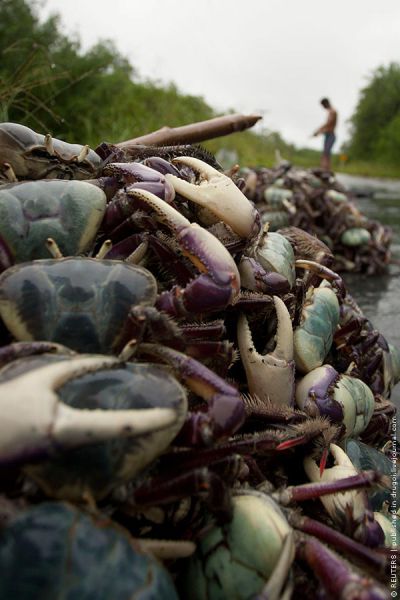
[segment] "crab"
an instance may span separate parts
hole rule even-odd
[[[146,346],[141,342],[149,323],[154,323],[153,334],[158,332],[167,337],[171,329],[170,320],[156,309],[157,283],[153,275],[146,269],[119,261],[69,257],[56,260],[39,260],[12,267],[1,275],[0,312],[3,320],[18,341],[44,341],[60,343],[80,352],[118,354],[131,339],[135,339],[128,347],[138,354],[146,350],[146,354],[171,365],[192,389],[206,400],[209,409],[205,412],[194,412],[188,419],[185,430],[185,437],[193,443],[209,443],[213,438],[228,435],[239,427],[244,417],[243,403],[237,390],[196,360],[170,348],[158,351],[152,346]],[[41,310],[37,315],[33,315],[33,306],[40,306]]]
[[[100,156],[86,145],[70,144],[57,139],[53,139],[50,134],[44,135],[39,134],[27,127],[16,123],[1,123],[0,128],[0,164],[7,166],[9,180],[18,178],[27,179],[57,178],[68,179],[85,179],[97,175],[102,163]]]
[[[106,206],[106,197],[103,191],[88,183],[80,181],[44,180],[42,181],[22,182],[3,186],[0,190],[0,269],[4,270],[13,264],[41,258],[47,258],[48,254],[45,243],[48,238],[54,238],[65,255],[76,255],[90,251],[103,218]]]
[[[166,568],[141,545],[139,540],[134,540],[127,531],[99,513],[78,508],[66,503],[46,502],[22,511],[13,518],[2,531],[0,542],[0,554],[1,570],[0,595],[5,598],[13,596],[17,600],[29,600],[45,594],[52,598],[58,598],[66,595],[72,597],[120,598],[138,595],[162,598],[166,600],[179,600],[172,579]]]
[[[244,190],[250,200],[254,201],[262,216],[263,223],[271,218],[271,228],[276,229],[277,220],[285,217],[291,227],[299,228],[317,237],[328,245],[334,255],[333,267],[335,271],[354,271],[372,274],[386,271],[390,260],[391,230],[377,222],[366,218],[353,202],[350,195],[338,182],[332,173],[326,174],[313,170],[306,171],[294,168],[290,165],[281,163],[276,169],[259,168],[246,173],[247,181],[255,175],[256,180]],[[281,208],[276,210],[277,199]]]
[[[370,599],[387,597],[385,587],[374,578],[360,575],[346,562],[328,548],[316,538],[297,531],[292,526],[306,529],[313,520],[306,518],[301,525],[298,514],[285,513],[272,496],[255,490],[236,490],[233,500],[233,518],[230,523],[219,526],[211,525],[198,535],[198,549],[190,559],[178,585],[179,590],[186,596],[190,589],[192,597],[201,600],[208,598],[214,600],[224,597],[241,599],[250,595],[257,598],[272,598],[291,597],[295,588],[295,579],[290,571],[295,558],[308,564],[324,591],[332,598],[346,598],[352,593]],[[313,534],[323,540],[328,536],[330,544],[345,548],[347,553],[383,569],[383,561],[371,551],[365,552],[360,544],[325,526],[314,528]]]
[[[116,358],[101,356],[69,356],[63,361],[46,361],[38,368],[1,381],[1,407],[3,422],[8,424],[4,427],[0,450],[0,460],[2,465],[7,465],[47,458],[58,449],[71,449],[120,437],[137,435],[168,426],[175,421],[175,412],[169,408],[149,412],[148,418],[134,410],[117,410],[112,416],[107,410],[81,410],[69,407],[59,401],[57,390],[71,379],[103,369],[114,368],[120,364]]]
[[[278,320],[278,324],[276,333],[277,341],[275,349],[270,353],[266,355],[259,354],[253,344],[251,333],[245,314],[239,317],[237,334],[240,354],[247,376],[249,393],[261,399],[268,400],[277,405],[292,406],[294,399],[294,389],[295,371],[293,347],[293,335],[292,324],[288,310],[282,300],[274,295],[274,302]]]

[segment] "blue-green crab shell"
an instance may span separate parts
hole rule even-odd
[[[329,285],[322,285],[315,289],[311,288],[307,293],[305,301],[301,312],[300,323],[298,327],[294,330],[294,355],[296,367],[301,373],[307,373],[316,368],[322,365],[331,347],[333,339],[333,335],[338,325],[340,314],[339,303],[335,293]]]
[[[269,232],[263,239],[263,244],[259,246],[256,250],[254,257],[266,271],[271,271],[276,272],[286,277],[291,287],[295,284],[295,259],[293,249],[289,241],[281,234],[274,232]]]
[[[145,269],[116,260],[100,260],[88,258],[64,258],[56,260],[40,260],[11,267],[0,275],[0,315],[11,332],[18,341],[44,340],[57,342],[80,352],[108,354],[113,353],[124,337],[127,317],[132,305],[153,306],[157,295],[157,284],[153,275]]]
[[[330,200],[331,200],[335,203],[340,204],[348,202],[348,198],[347,198],[346,194],[339,192],[336,190],[331,189],[325,192],[325,197]]]
[[[291,530],[279,507],[265,494],[244,493],[233,498],[233,520],[224,526],[215,527],[200,540],[196,552],[190,560],[182,582],[182,597],[194,600],[246,600],[254,597],[260,592],[271,575],[282,551],[283,541]]]
[[[282,200],[291,200],[293,196],[293,192],[287,189],[283,189],[279,187],[274,185],[269,187],[264,190],[264,199],[266,203],[272,206],[283,207]]]
[[[124,529],[113,525],[111,521],[101,516],[92,516],[65,503],[44,503],[20,514],[0,532],[0,597],[4,600],[89,600],[162,600],[179,600],[170,575],[162,565],[150,555],[143,552]]]
[[[306,172],[306,183],[312,187],[312,188],[317,189],[321,188],[323,184],[320,178],[313,175],[308,172]]]
[[[356,468],[361,471],[368,470],[373,470],[390,478],[394,475],[396,486],[394,492],[397,497],[397,506],[400,506],[400,475],[397,471],[397,466],[386,455],[374,448],[358,440],[350,439],[345,442],[345,449],[346,453]],[[381,511],[385,502],[390,505],[392,498],[391,497],[392,489],[382,488],[366,489],[373,511]]]
[[[155,427],[153,432],[98,443],[60,453],[50,460],[26,466],[26,470],[29,474],[49,496],[64,499],[80,499],[88,490],[94,498],[102,498],[115,487],[133,478],[163,452],[169,445],[183,425],[187,412],[187,397],[184,389],[166,367],[161,365],[142,363],[121,363],[121,367],[89,373],[64,384],[57,392],[62,402],[74,408],[93,410],[143,410],[158,408],[168,408],[174,411],[176,418],[172,424],[162,428]],[[48,363],[72,359],[71,355],[54,355],[44,354],[14,361],[0,370],[0,382],[4,382]]]
[[[43,258],[49,258],[46,242],[47,238],[54,238],[64,256],[70,256],[80,254],[90,250],[104,214],[106,205],[106,196],[100,188],[85,182],[78,181],[45,180],[41,181],[17,183],[0,189],[0,239],[5,251],[11,258],[12,262],[17,263]]]
[[[353,227],[355,228],[350,228],[343,232],[340,238],[341,243],[346,246],[354,247],[363,245],[368,244],[371,239],[371,234],[367,229],[359,227]]]
[[[261,221],[263,225],[267,223],[269,224],[269,231],[272,232],[290,225],[289,215],[286,211],[280,210],[276,210],[274,211],[264,211],[261,215]]]

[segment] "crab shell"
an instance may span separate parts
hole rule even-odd
[[[295,259],[293,249],[289,241],[285,237],[278,233],[274,232],[264,232],[255,248],[249,254],[256,259],[265,270],[276,272],[282,275],[288,280],[290,287],[293,287],[295,280]]]
[[[249,491],[233,497],[233,517],[231,522],[222,527],[214,527],[200,541],[196,552],[190,561],[183,580],[183,597],[189,597],[195,600],[223,600],[227,598],[238,600],[254,597],[262,591],[266,582],[272,575],[282,553],[285,540],[291,534],[291,529],[278,505],[269,497],[264,494]],[[290,545],[288,558],[289,568],[294,556],[293,540]]]
[[[331,365],[324,365],[311,371],[296,384],[296,402],[299,408],[314,417],[319,416],[325,417],[331,422],[340,426],[342,437],[356,436],[366,429],[374,411],[374,395],[368,386],[358,378],[339,374]]]
[[[100,156],[86,146],[75,144],[70,144],[51,137],[49,134],[45,136],[37,133],[25,126],[13,123],[1,123],[0,128],[0,163],[6,162],[10,165],[17,178],[32,179],[54,178],[63,179],[88,179],[96,176],[102,162]]]
[[[340,240],[343,245],[352,247],[356,246],[360,246],[368,244],[371,240],[371,234],[367,229],[358,227],[346,229],[341,235]]]
[[[88,490],[94,498],[102,498],[114,487],[133,478],[167,448],[183,425],[187,412],[187,401],[186,392],[167,368],[161,365],[142,363],[121,363],[67,381],[57,391],[59,399],[64,404],[81,411],[110,411],[110,422],[112,418],[112,411],[134,411],[143,413],[143,422],[148,412],[158,408],[169,409],[174,415],[174,419],[163,424],[154,418],[154,430],[148,429],[141,433],[132,431],[130,436],[110,439],[63,451],[61,442],[52,459],[25,466],[26,471],[49,496],[62,499],[80,499]],[[44,366],[62,361],[76,360],[76,355],[55,355],[43,354],[14,361],[0,370],[0,384],[13,379],[28,372],[32,372]],[[158,392],[162,387],[163,393]]]
[[[382,475],[389,477],[393,474],[393,462],[382,452],[358,440],[352,439],[347,439],[345,446],[345,452],[358,471],[373,470],[378,472]],[[366,490],[371,506],[374,511],[382,510],[384,503],[390,504],[390,496],[391,490],[383,487],[379,487],[371,490]],[[397,486],[400,487],[400,473],[397,476]]]
[[[54,239],[64,256],[73,256],[89,251],[102,221],[106,206],[106,196],[102,190],[86,182],[79,181],[44,180],[44,181],[24,182],[3,186],[0,191],[0,263],[4,269],[12,264],[50,257],[45,243],[48,238]],[[5,254],[9,260],[1,260]]]
[[[124,328],[131,305],[153,306],[157,296],[157,284],[153,275],[145,269],[116,260],[100,260],[88,258],[73,257],[56,260],[39,260],[11,267],[0,276],[0,315],[15,338],[20,341],[43,340],[58,342],[80,352],[109,354],[116,351],[125,335]]]
[[[98,514],[93,516],[65,503],[52,503],[46,502],[19,514],[2,530],[0,538],[0,597],[16,600],[35,600],[39,598],[74,598],[99,600],[141,597],[179,600],[172,581],[166,569],[152,556],[143,552],[124,529],[116,526],[108,519]]]
[[[339,303],[336,294],[329,285],[324,283],[317,288],[310,288],[307,292],[305,301],[302,308],[299,326],[294,331],[294,353],[296,368],[302,373],[307,373],[322,365],[331,347],[334,333],[339,322],[340,313],[339,308]]]

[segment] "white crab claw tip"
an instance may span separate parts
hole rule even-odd
[[[239,317],[237,329],[238,344],[243,365],[246,372],[247,381],[250,394],[265,400],[270,400],[274,405],[289,406],[293,404],[294,390],[294,372],[293,351],[290,350],[293,344],[293,335],[290,318],[283,302],[278,298],[275,302],[278,315],[278,342],[275,350],[265,355],[258,353],[254,345],[247,319],[243,314]],[[287,334],[287,340],[283,339]]]
[[[257,219],[257,212],[249,201],[230,178],[201,160],[191,157],[180,157],[174,161],[193,168],[198,176],[198,184],[190,183],[169,173],[164,177],[172,184],[176,192],[212,213],[216,222],[221,221],[230,227],[238,236],[245,238],[254,235],[254,230]]]
[[[47,152],[50,156],[54,156],[55,154],[53,142],[51,134],[49,134],[49,133],[45,135],[45,141],[44,139],[45,145],[45,147]]]
[[[83,146],[79,154],[76,159],[78,163],[80,163],[84,161],[88,155],[90,151],[90,149],[88,145],[84,145],[86,146]]]
[[[278,322],[276,338],[277,340],[275,351],[274,349],[273,353],[277,358],[287,361],[285,362],[293,361],[294,355],[294,340],[292,324],[289,312],[285,304],[278,296],[273,296]]]

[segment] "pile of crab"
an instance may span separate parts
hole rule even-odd
[[[0,125],[0,165],[3,183],[0,187],[0,365],[0,599],[66,598],[123,600],[130,597],[170,599],[327,598],[387,599],[393,533],[389,481],[393,476],[392,421],[396,411],[389,397],[400,375],[400,355],[366,319],[331,266],[335,257],[324,243],[294,226],[277,233],[262,227],[259,212],[206,152],[196,147],[137,147],[129,153],[104,143],[95,151],[44,136],[18,124]]]
[[[241,174],[245,182],[243,191],[248,198],[253,201],[261,214],[262,222],[269,222],[271,230],[279,230],[288,226],[298,227],[317,237],[328,245],[334,255],[334,270],[338,272],[359,272],[369,274],[386,273],[391,257],[390,247],[392,236],[391,229],[374,220],[368,219],[352,201],[351,196],[337,180],[333,173],[319,169],[305,170],[292,167],[290,163],[283,161],[278,167],[271,169],[266,168],[242,169]]]

